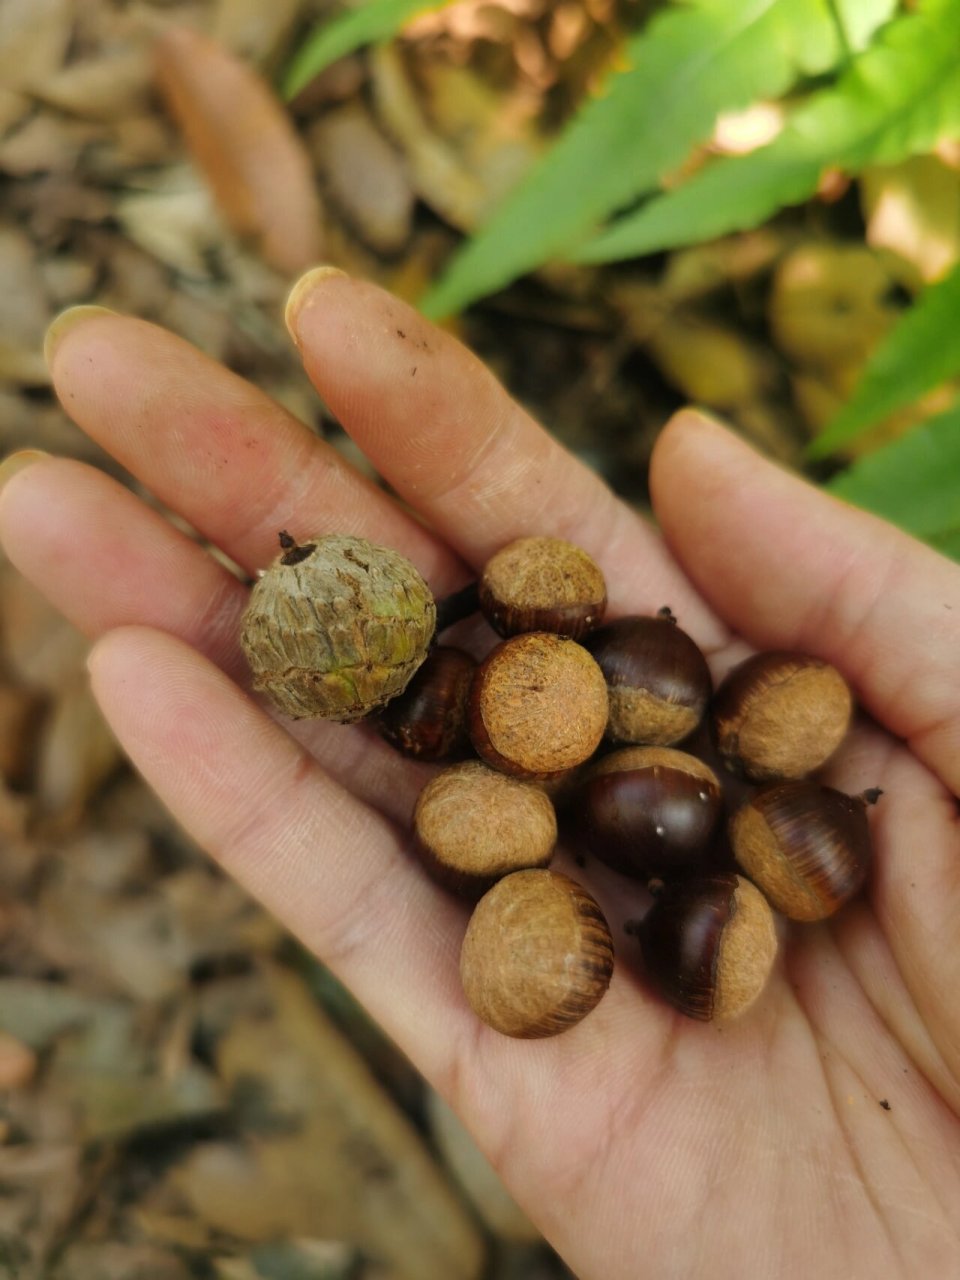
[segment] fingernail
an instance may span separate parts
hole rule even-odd
[[[12,476],[33,463],[50,456],[47,452],[35,449],[25,449],[12,453],[0,462],[0,492]]]
[[[320,265],[309,270],[298,279],[290,291],[285,308],[285,323],[295,344],[300,345],[299,330],[299,318],[311,294],[321,282],[331,277],[348,275],[343,270],[331,265]]]
[[[44,341],[44,356],[48,369],[52,367],[52,362],[57,349],[68,332],[84,321],[99,316],[118,314],[107,308],[96,305],[76,305],[65,310],[55,317],[47,329]]]

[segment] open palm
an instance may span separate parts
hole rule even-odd
[[[277,533],[354,532],[407,553],[439,596],[460,586],[495,548],[524,533],[565,536],[595,555],[610,583],[610,616],[670,607],[721,672],[751,647],[797,648],[833,661],[851,681],[864,712],[828,779],[850,792],[880,785],[886,794],[871,817],[877,856],[868,895],[827,925],[790,927],[770,988],[741,1022],[722,1027],[688,1022],[647,993],[620,924],[638,908],[633,886],[607,872],[583,872],[613,925],[619,960],[608,996],[582,1024],[552,1041],[514,1042],[477,1023],[459,989],[457,958],[466,912],[426,880],[409,855],[408,817],[428,769],[401,759],[364,727],[280,723],[244,691],[248,675],[236,640],[247,589],[220,562],[107,475],[75,462],[44,458],[16,473],[2,491],[0,533],[11,560],[96,642],[89,662],[96,696],[129,756],[186,828],[237,878],[331,966],[461,1114],[519,1201],[583,1280],[960,1278],[960,843],[955,795],[960,789],[960,569],[881,522],[839,504],[769,464],[699,415],[681,414],[660,437],[651,475],[664,540],[533,423],[468,352],[385,292],[335,273],[317,274],[297,293],[293,330],[316,388],[409,508],[377,489],[267,397],[169,334],[143,322],[91,311],[62,331],[51,360],[58,393],[78,424],[163,501],[250,573],[273,558]]]

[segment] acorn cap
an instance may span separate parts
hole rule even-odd
[[[852,692],[838,671],[826,662],[801,654],[785,652],[763,652],[748,659],[730,672],[715,693],[712,716],[717,745],[728,767],[740,771],[755,781],[801,778],[821,767],[836,751],[848,730],[853,708]]]
[[[607,691],[602,672],[586,650],[570,638],[536,631],[502,641],[484,660],[474,677],[470,699],[469,717],[471,740],[483,760],[505,773],[543,778],[570,769],[588,759],[601,743],[607,720]]]
[[[730,836],[736,861],[782,914],[797,921],[815,921],[829,917],[862,888],[871,862],[871,844],[864,800],[803,779],[770,785],[753,796],[730,820]]]
[[[617,742],[668,746],[682,741],[696,729],[702,719],[712,691],[712,681],[706,660],[694,641],[678,627],[672,614],[662,613],[656,616],[625,617],[602,625],[583,641],[599,664],[607,680],[610,708],[607,736]]]
[[[315,717],[347,722],[359,719],[401,692],[426,656],[435,628],[436,609],[432,594],[413,564],[398,552],[350,535],[320,535],[298,545],[289,534],[281,533],[281,553],[254,585],[242,622],[241,643],[253,673],[254,688],[267,694],[280,711],[294,718]]]
[[[462,948],[460,968],[465,995],[478,1017],[502,1034],[522,1038],[537,1038],[557,1034],[578,1022],[596,1006],[609,985],[615,959],[608,925],[597,903],[580,885],[563,875],[546,870],[526,870],[515,873],[498,882],[479,902],[470,920]]]
[[[551,859],[557,836],[556,816],[550,798],[536,785],[496,772],[480,762],[472,761],[446,768],[425,786],[415,806],[414,823],[418,851],[429,873],[451,891],[476,899],[500,878],[519,869],[543,866]]]
[[[493,555],[484,567],[479,586],[480,606],[493,628],[505,637],[532,631],[547,631],[579,638],[600,620],[606,607],[606,585],[602,572],[589,554],[573,544],[558,538],[539,536],[518,538]]]

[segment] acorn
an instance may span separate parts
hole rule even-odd
[[[712,719],[716,743],[727,767],[757,782],[801,778],[824,765],[838,748],[848,729],[853,709],[852,693],[840,673],[827,662],[797,653],[773,651],[756,654],[732,670],[718,688],[713,702]]]
[[[870,832],[865,810],[882,794],[876,788],[856,797],[805,779],[773,784],[757,792],[730,820],[730,837],[736,862],[764,893],[774,907],[788,918],[800,921],[817,921],[831,916],[863,887],[872,861]]]
[[[557,538],[541,536],[518,538],[493,555],[484,566],[479,585],[480,604],[485,617],[500,635],[507,637],[526,632],[543,631],[580,638],[602,618],[606,605],[606,584],[601,570],[587,553],[573,544]]]
[[[498,644],[478,667],[472,684],[468,713],[471,740],[480,758],[503,772],[521,776],[546,778],[570,769],[590,758],[603,738],[608,712],[607,688],[602,672],[588,652],[572,639],[551,633],[535,632],[512,637]]]
[[[701,1020],[727,1021],[743,1014],[760,995],[772,970],[777,952],[777,937],[773,913],[762,894],[747,880],[732,873],[717,873],[710,876],[663,885],[643,921],[637,928],[646,974],[660,995],[672,1006],[688,1017]]]
[[[607,681],[610,707],[607,735],[616,742],[668,746],[678,743],[694,732],[704,716],[712,690],[712,681],[705,657],[692,639],[680,628],[668,608],[653,616],[627,617],[603,624],[583,641],[597,661]]]
[[[242,622],[241,643],[253,673],[254,688],[265,693],[280,711],[293,718],[312,717],[350,722],[367,715],[401,693],[426,656],[434,633],[436,613],[434,598],[415,566],[402,554],[351,535],[320,535],[299,545],[286,531],[280,533],[281,554],[255,583]]]
[[[471,683],[477,664],[471,655],[456,647],[439,645],[431,650],[402,693],[390,701],[380,714],[377,723],[381,736],[403,754],[425,762],[442,762],[464,757],[471,751],[467,723],[467,709]]]
[[[708,766],[695,757],[669,747],[625,747],[611,753],[592,765],[578,788],[574,807],[576,827],[586,850],[621,873],[644,880],[690,875],[705,872],[711,863],[711,841],[723,815],[723,798],[719,780]]]
[[[417,852],[430,875],[445,887],[475,901],[501,877],[521,869],[546,866],[552,855],[557,837],[557,820],[551,800],[538,785],[501,774],[478,761],[470,761],[447,768],[425,785],[415,806],[414,825]]]
[[[605,919],[596,901],[574,880],[548,870],[523,870],[503,878],[480,900],[471,917],[462,947],[460,967],[464,991],[476,1015],[500,1033],[518,1038],[536,1038],[554,1035],[576,1024],[596,1006],[610,983],[614,958],[612,939]]]

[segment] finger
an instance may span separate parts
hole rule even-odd
[[[637,513],[615,497],[599,477],[575,459],[521,409],[473,354],[404,303],[370,283],[328,273],[306,276],[293,290],[287,316],[309,374],[324,399],[378,470],[468,561],[478,566],[496,549],[520,535],[541,534],[565,537],[589,551],[607,572],[611,613],[652,611],[667,603],[706,648],[721,644],[726,634],[692,591],[654,531]]]
[[[175,817],[224,868],[348,983],[371,1013],[432,1076],[443,1074],[470,1028],[470,1017],[457,980],[457,953],[465,916],[412,865],[392,825],[337,784],[278,726],[205,659],[175,638],[140,627],[110,631],[93,649],[89,659],[94,692],[109,724],[132,760]]]
[[[11,562],[79,629],[93,639],[116,627],[139,624],[162,629],[193,646],[244,688],[250,685],[250,670],[239,644],[240,621],[248,599],[247,588],[208,553],[117,482],[97,470],[69,460],[42,458],[20,471],[0,490],[0,540]],[[347,730],[327,723],[300,721],[286,728],[357,795],[398,820],[407,820],[426,771],[404,759],[364,727]]]
[[[954,793],[960,792],[960,684],[956,677],[956,656],[960,649],[960,568],[885,522],[836,500],[764,459],[720,426],[693,412],[677,415],[658,440],[651,465],[651,491],[663,532],[688,575],[725,620],[758,647],[799,649],[831,661],[846,675],[870,714],[908,744]]]
[[[385,494],[272,399],[174,335],[152,324],[102,311],[84,312],[60,332],[50,357],[53,383],[65,407],[80,427],[143,482],[145,486],[250,572],[263,565],[275,554],[278,530],[288,527],[301,537],[330,531],[354,533],[401,550],[410,557],[437,591],[444,592],[463,581],[463,571],[438,541]]]

